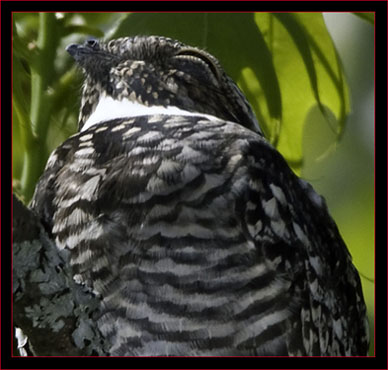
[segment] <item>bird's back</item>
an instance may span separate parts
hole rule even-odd
[[[215,58],[202,51],[162,37],[136,37],[115,40],[101,45],[94,41],[68,47],[68,51],[85,70],[86,78],[81,106],[80,131],[53,152],[35,192],[33,207],[53,233],[58,247],[69,251],[75,281],[84,285],[101,298],[101,314],[97,321],[98,328],[109,343],[112,355],[366,355],[368,343],[368,328],[359,277],[344,243],[323,199],[305,182],[296,177],[283,158],[262,136],[249,105],[235,84],[224,73]]]

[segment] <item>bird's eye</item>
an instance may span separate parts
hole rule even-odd
[[[218,65],[216,60],[211,56],[205,52],[201,50],[194,48],[182,48],[175,56],[176,58],[189,59],[194,60],[192,61],[199,60],[204,64],[202,65],[206,65],[210,70],[218,82],[221,78],[220,68]]]
[[[93,48],[97,48],[99,44],[97,39],[91,38],[90,38],[86,40],[85,44],[90,47]]]

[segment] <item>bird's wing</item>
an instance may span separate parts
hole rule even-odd
[[[249,143],[246,157],[249,176],[249,189],[246,194],[245,221],[246,227],[257,246],[283,278],[290,281],[290,288],[287,292],[295,314],[289,318],[288,326],[287,343],[289,355],[366,355],[368,347],[368,326],[366,320],[360,322],[360,317],[365,317],[365,310],[359,276],[351,261],[351,257],[332,218],[329,214],[324,199],[316,193],[308,183],[295,176],[279,153],[262,140],[253,140]]]

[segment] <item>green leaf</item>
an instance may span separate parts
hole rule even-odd
[[[352,13],[356,16],[357,16],[371,24],[374,25],[374,13],[354,13],[356,12]]]
[[[305,119],[308,113],[314,106],[318,106],[329,124],[334,127],[339,138],[343,131],[347,114],[349,113],[349,101],[348,90],[344,77],[344,73],[331,38],[324,23],[322,15],[318,13],[267,14],[257,13],[255,17],[256,22],[264,35],[269,49],[271,50],[276,73],[279,81],[282,101],[282,118],[280,124],[279,137],[275,142],[278,149],[297,173],[300,171],[303,162],[302,143]],[[270,121],[269,115],[266,119]]]

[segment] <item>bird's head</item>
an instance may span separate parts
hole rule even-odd
[[[81,128],[93,113],[102,99],[108,98],[110,102],[128,102],[145,107],[173,107],[193,113],[201,113],[236,122],[255,131],[260,132],[260,128],[249,104],[244,96],[232,79],[227,76],[216,58],[199,48],[188,46],[178,41],[169,38],[157,36],[137,36],[116,39],[106,42],[101,42],[95,39],[88,39],[84,44],[71,44],[66,49],[85,73],[85,82],[83,92],[79,124]],[[131,116],[130,107],[127,116]],[[113,106],[112,112],[116,111]]]

